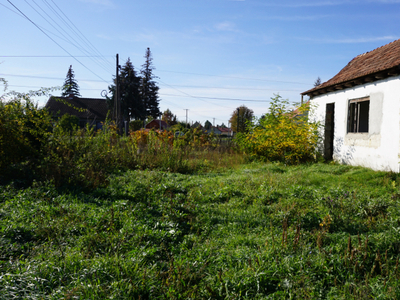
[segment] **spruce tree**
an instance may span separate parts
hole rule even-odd
[[[121,106],[122,114],[125,116],[126,120],[137,119],[142,119],[145,114],[145,109],[141,98],[139,93],[140,77],[138,77],[135,68],[128,57],[127,63],[122,67],[120,74],[120,92]]]
[[[212,123],[209,121],[207,119],[204,125],[204,127],[206,130],[210,130],[212,126]]]
[[[74,73],[72,69],[72,65],[70,65],[70,67],[67,73],[67,75],[64,83],[62,88],[62,92],[61,96],[65,97],[68,96],[72,95],[76,97],[77,97],[81,96],[79,92],[79,87],[76,80],[73,78],[75,77]]]
[[[152,63],[152,57],[151,53],[150,48],[147,48],[145,55],[145,62],[142,66],[141,73],[140,93],[145,109],[146,115],[156,118],[160,116],[158,91],[159,89],[154,79],[158,78],[152,74],[154,69],[155,69]]]
[[[133,119],[138,120],[143,120],[146,116],[145,108],[139,92],[140,81],[140,77],[138,77],[133,65],[129,57],[125,64],[119,73],[119,96],[121,103],[121,112],[127,122]],[[108,103],[110,108],[114,109],[115,94],[116,86],[116,81],[114,77],[114,84],[108,87],[112,97],[107,97]]]

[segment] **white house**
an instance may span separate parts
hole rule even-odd
[[[325,157],[346,164],[363,166],[377,170],[400,172],[400,39],[366,53],[359,55],[352,60],[334,77],[314,88],[302,93],[302,97],[307,94],[310,98],[310,102],[315,108],[310,117],[321,122],[324,126],[322,134],[324,138],[323,147]]]

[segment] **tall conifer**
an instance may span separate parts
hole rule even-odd
[[[134,119],[142,119],[145,114],[145,110],[142,99],[140,97],[139,91],[140,81],[140,77],[138,77],[135,68],[128,57],[127,63],[122,67],[120,74],[120,91],[121,107],[123,115],[125,116],[127,120]]]
[[[145,63],[142,65],[141,74],[140,95],[144,104],[145,108],[146,114],[156,118],[160,116],[159,101],[158,92],[159,88],[156,83],[154,79],[158,78],[152,74],[154,69],[155,69],[152,63],[152,57],[151,53],[150,48],[147,48],[145,55]]]
[[[77,97],[81,96],[79,92],[79,87],[77,81],[73,78],[75,77],[74,73],[72,69],[72,65],[70,65],[65,81],[62,88],[62,92],[61,96],[63,96],[63,97],[72,95],[76,97]]]
[[[125,64],[119,73],[119,98],[121,102],[121,111],[123,116],[126,121],[129,121],[133,119],[140,120],[145,119],[146,115],[145,108],[139,92],[139,88],[141,80],[141,78],[137,76],[137,73],[129,57]],[[114,77],[114,85],[109,86],[109,90],[112,96],[107,98],[110,107],[114,109],[115,93],[116,88],[115,83],[116,81]]]

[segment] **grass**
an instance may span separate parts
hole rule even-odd
[[[282,164],[252,163],[235,168],[221,169],[209,173],[180,174],[162,171],[138,170],[117,173],[109,177],[107,186],[88,190],[57,189],[51,184],[37,183],[27,189],[17,189],[10,185],[0,187],[0,299],[372,299],[395,299],[400,297],[399,271],[400,235],[400,178],[397,174],[381,172],[350,166],[319,164],[288,166]]]

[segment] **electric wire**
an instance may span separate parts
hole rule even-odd
[[[199,99],[201,101],[214,105],[219,106],[224,108],[228,108],[225,106],[224,106],[210,102],[205,100],[201,98],[199,98],[195,96],[193,96],[187,93],[173,87],[168,84],[165,84],[167,83],[160,81],[162,80],[157,80],[159,81],[165,85],[169,86],[173,89],[187,96],[187,97]]]
[[[91,43],[89,39],[86,38],[86,37],[79,29],[68,17],[59,7],[53,0],[51,0],[51,1],[64,16],[69,22],[76,30],[84,40],[86,40],[88,45],[103,58],[105,62],[106,62],[112,66],[112,65],[109,60],[107,60],[105,56]]]
[[[67,42],[76,48],[83,53],[90,55],[91,53],[84,48],[74,37],[74,36],[69,33],[40,6],[35,0],[31,0],[47,17],[47,18],[44,16],[34,7],[26,0],[24,1],[54,29],[65,38],[63,39],[68,41]],[[94,62],[106,71],[110,73],[110,69],[106,69],[108,68],[101,62],[97,60],[92,59],[93,63]],[[57,24],[58,28],[53,25],[49,20],[50,19],[56,26]],[[59,16],[57,17],[63,21],[65,21]]]
[[[227,108],[229,107],[219,105],[209,101],[203,100],[204,99],[214,100],[229,101],[257,102],[267,103],[271,100],[248,99],[236,98],[216,97],[200,96],[194,96],[175,88],[171,85],[163,83],[164,84],[183,94],[183,95],[163,93],[160,93],[160,95],[176,97],[184,97],[195,98],[205,102],[211,104]],[[60,80],[64,80],[64,78],[58,77],[46,77],[42,76],[22,75],[0,73],[0,76],[19,77],[28,78],[41,79]],[[80,79],[75,79],[80,82],[103,82],[102,80]],[[248,90],[252,90],[250,87]],[[231,107],[228,108],[231,109]]]
[[[0,59],[1,57],[8,58],[70,58],[70,56],[64,55],[0,55]],[[73,55],[76,57],[84,58],[93,57],[101,57],[98,55]],[[115,56],[111,56],[109,57],[113,57]]]
[[[291,89],[287,90],[277,89],[268,88],[270,89],[262,88],[252,88],[234,87],[226,87],[208,86],[197,86],[179,85],[169,85],[175,87],[195,88],[199,88],[216,89],[235,90],[251,90],[270,91],[275,91],[280,90],[278,91],[293,92],[301,92],[304,90],[297,90]]]
[[[0,76],[19,77],[27,78],[40,79],[60,80],[65,80],[65,78],[57,77],[50,77],[40,76],[26,75],[22,75],[10,74],[0,73]],[[92,82],[105,82],[108,84],[110,83],[102,79],[101,80],[85,79],[76,79],[77,81]]]
[[[45,31],[58,38],[68,43],[69,43],[69,41],[63,37],[58,35],[43,27],[39,25],[36,26],[40,27],[43,31]],[[24,15],[3,4],[0,3],[0,5],[1,5],[6,8],[12,12],[25,19]],[[11,57],[13,56],[8,56]],[[70,57],[69,55],[68,57]]]
[[[73,32],[73,36],[77,37],[78,38],[89,48],[91,48],[91,51],[97,52],[101,57],[101,53],[96,49],[95,49],[93,45],[89,43],[83,37],[82,39],[83,34],[78,30],[78,31],[73,28],[72,27],[65,19],[66,18],[59,14],[55,8],[51,6],[51,5],[48,1],[44,0],[42,0],[47,6],[49,8],[53,11],[54,15],[55,13],[59,19]],[[101,65],[105,68],[107,69],[107,67],[104,63],[105,61],[108,65],[108,68],[113,66],[112,65],[109,61],[104,58],[101,61],[97,59],[97,63]],[[57,6],[56,6],[61,13],[63,11]],[[90,52],[84,48],[85,52],[90,53]],[[68,19],[71,24],[73,24],[69,19]],[[61,27],[59,24],[57,25]]]
[[[30,22],[44,34],[58,46],[68,54],[74,59],[81,65],[90,72],[103,81],[108,83],[109,82],[105,80],[95,73],[85,65],[79,60],[75,57],[67,50],[63,47],[56,41],[44,31],[34,22],[27,16],[17,7],[9,0],[6,0],[16,9]]]
[[[163,72],[174,73],[183,74],[187,74],[203,76],[218,77],[223,78],[227,78],[245,80],[249,80],[260,81],[269,82],[286,83],[295,84],[308,85],[308,86],[311,84],[307,83],[300,82],[282,81],[266,79],[254,78],[243,77],[233,76],[221,75],[205,74],[197,73],[185,72],[175,71],[161,70],[157,69],[157,71]]]
[[[187,97],[197,98],[215,100],[234,101],[254,102],[264,102],[262,103],[270,102],[270,100],[262,100],[246,99],[230,98],[214,97],[196,96],[188,95],[190,96],[186,96]],[[181,95],[167,94],[163,94],[164,96],[186,97]]]

